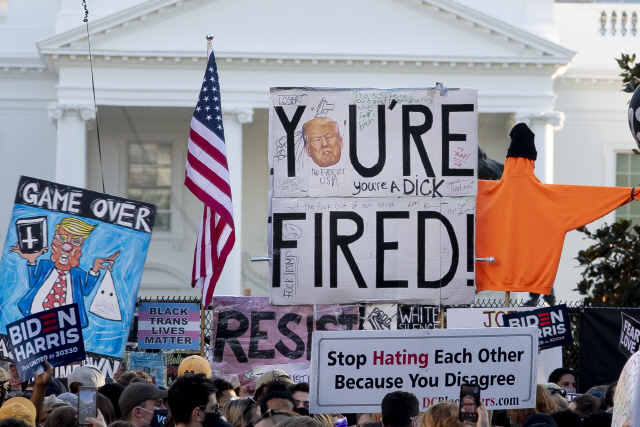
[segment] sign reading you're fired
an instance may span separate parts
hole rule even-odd
[[[350,89],[274,88],[271,94],[270,117],[270,164],[272,168],[272,198],[270,208],[271,302],[278,305],[297,304],[328,304],[373,301],[432,304],[442,303],[461,304],[472,302],[474,294],[475,197],[477,190],[477,91],[467,89],[443,91],[424,89]]]

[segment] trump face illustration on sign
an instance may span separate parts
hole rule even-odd
[[[320,167],[328,167],[336,165],[341,160],[341,153],[343,146],[343,139],[339,131],[339,127],[336,121],[328,117],[319,117],[308,121],[303,125],[302,130],[305,150],[308,156],[312,159],[314,163]]]

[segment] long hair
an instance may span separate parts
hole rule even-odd
[[[449,402],[439,402],[428,409],[421,418],[420,427],[463,427],[465,424],[459,421],[458,414],[459,408],[455,403]]]
[[[259,416],[257,413],[258,404],[250,399],[245,398],[243,399],[238,399],[230,401],[224,406],[224,414],[226,421],[236,427],[243,427],[256,420]]]
[[[538,384],[536,388],[536,408],[518,409],[510,409],[506,411],[512,423],[522,426],[527,417],[535,413],[540,413],[550,415],[560,409],[551,395],[543,384]]]
[[[44,427],[78,427],[78,421],[77,417],[78,413],[77,409],[71,406],[67,406],[63,407],[60,407],[54,410],[47,418],[44,423]]]

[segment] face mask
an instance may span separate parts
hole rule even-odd
[[[216,427],[219,425],[221,416],[220,412],[217,412],[213,413],[206,413],[205,415],[205,419],[202,423],[203,427]]]
[[[166,409],[156,409],[153,413],[153,417],[151,422],[150,425],[152,427],[164,427],[167,416],[169,411]]]
[[[346,418],[347,417],[344,417],[334,421],[333,423],[335,426],[336,427],[348,427],[348,422]]]
[[[150,423],[142,418],[140,419],[152,427],[164,427],[165,422],[168,414],[168,409],[154,409],[152,419]],[[148,410],[144,408],[138,407],[138,408],[148,412],[152,412],[153,411]]]
[[[297,407],[299,408],[295,408],[295,412],[299,414],[304,416],[308,416],[309,414],[309,410],[303,407]]]

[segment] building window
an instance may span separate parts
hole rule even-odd
[[[640,186],[640,157],[632,153],[616,153],[616,185],[624,187],[636,187]],[[616,220],[621,219],[628,219],[632,220],[634,224],[640,224],[640,203],[629,203],[616,210]]]
[[[171,143],[143,143],[131,142],[128,149],[128,170],[127,197],[157,205],[157,212],[154,230],[171,231],[171,159]]]

